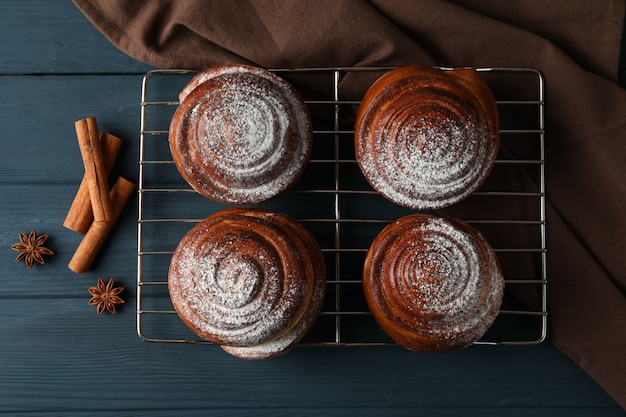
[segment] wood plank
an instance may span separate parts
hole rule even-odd
[[[64,73],[141,73],[147,71],[150,67],[131,58],[111,44],[87,19],[71,1],[22,0],[3,0],[0,15],[0,55],[0,74],[41,74]]]
[[[397,347],[355,348],[298,348],[284,356],[273,360],[250,362],[232,358],[215,346],[143,343],[134,334],[132,308],[124,309],[117,315],[97,316],[92,307],[66,299],[39,299],[36,304],[15,299],[3,301],[4,316],[0,326],[3,341],[0,345],[0,412],[37,411],[77,412],[81,410],[154,410],[155,415],[167,415],[163,410],[226,409],[245,413],[253,410],[334,409],[416,410],[423,408],[438,411],[467,409],[471,416],[476,411],[511,409],[556,410],[571,411],[581,407],[610,416],[611,407],[606,407],[606,395],[577,368],[571,368],[569,360],[548,344],[527,348],[509,348],[475,347],[445,355],[422,355]]]
[[[487,417],[500,417],[504,415],[508,417],[556,417],[560,410],[547,408],[539,410],[526,408],[487,408],[479,407],[447,408],[446,409],[427,407],[399,408],[354,407],[344,408],[324,408],[280,407],[276,406],[263,408],[225,408],[213,407],[209,409],[187,408],[163,408],[156,410],[121,409],[119,408],[106,410],[90,409],[87,415],[95,417],[104,416],[133,417],[174,416],[197,417],[225,416],[232,417],[291,417],[295,416],[304,417],[351,417],[355,416],[364,417],[408,417],[424,415],[442,417],[474,416]],[[562,410],[564,416],[571,417],[613,417],[622,415],[613,411],[594,408],[567,408]],[[64,415],[64,417],[85,416],[85,411],[62,410],[62,414],[56,411],[48,411],[20,412],[11,416],[28,417],[43,417]]]
[[[14,76],[0,77],[0,87],[3,97],[0,107],[0,121],[3,127],[3,134],[0,140],[3,145],[3,157],[0,169],[0,184],[22,185],[35,183],[62,184],[73,184],[80,180],[84,172],[74,129],[74,121],[89,116],[96,116],[100,130],[115,134],[125,141],[116,165],[118,174],[121,167],[131,169],[120,172],[131,179],[137,176],[139,117],[139,108],[142,75],[132,76]]]
[[[2,195],[2,208],[0,218],[0,246],[7,249],[0,252],[0,262],[3,274],[3,284],[0,288],[0,298],[33,298],[44,297],[83,298],[88,295],[87,288],[94,285],[98,277],[108,278],[112,276],[123,286],[128,288],[128,296],[133,296],[136,277],[137,230],[136,225],[137,212],[136,196],[128,203],[89,272],[77,275],[68,269],[67,265],[83,236],[65,228],[62,224],[78,185],[44,185],[0,186],[0,195]],[[45,265],[35,264],[31,270],[27,270],[23,262],[14,263],[17,253],[7,248],[19,241],[18,231],[29,232],[34,229],[38,234],[49,233],[47,246],[54,251],[54,255],[45,257]]]
[[[214,407],[210,409],[198,409],[194,408],[149,410],[122,409],[106,410],[89,410],[88,416],[97,417],[101,416],[132,417],[150,417],[163,415],[167,416],[204,417],[218,416],[239,417],[266,417],[290,417],[294,416],[309,417],[351,417],[355,416],[366,417],[404,417],[422,415],[444,417],[471,416],[492,417],[500,417],[504,415],[508,417],[526,417],[530,415],[534,417],[554,417],[558,411],[554,409],[537,410],[524,408],[517,409],[468,407],[443,409],[426,407],[393,409],[389,408],[363,408],[359,407],[328,409],[330,408],[312,408],[274,407],[261,409],[252,407],[248,409],[236,408],[220,408]],[[587,417],[591,415],[595,417],[610,417],[620,415],[608,410],[571,408],[563,410],[563,415],[570,417]],[[59,412],[54,411],[50,412],[20,412],[19,417],[37,417],[58,416]],[[84,411],[75,412],[63,410],[63,417],[84,416]]]
[[[5,282],[0,288],[0,297],[84,297],[88,287],[93,285],[98,276],[113,276],[133,291],[136,273],[136,197],[132,198],[89,273],[79,276],[68,270],[66,266],[83,236],[63,228],[62,224],[84,172],[74,129],[74,120],[92,115],[97,117],[100,130],[110,131],[125,140],[114,170],[114,176],[121,175],[136,182],[138,173],[138,146],[141,76],[16,76],[0,77],[0,90],[5,98],[0,105],[0,122],[3,127],[2,143],[3,157],[0,166],[0,189],[2,214],[0,218],[0,244],[7,248],[18,240],[18,232],[34,230],[50,235],[49,246],[56,254],[47,258],[45,266],[35,265],[32,270],[26,270],[24,264],[15,264],[15,252],[8,250],[0,252]]]

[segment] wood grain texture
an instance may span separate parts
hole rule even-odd
[[[219,416],[330,416],[405,416],[409,415],[468,416],[623,416],[623,411],[576,365],[548,343],[532,347],[475,347],[444,355],[421,355],[396,347],[372,348],[321,348],[299,347],[285,356],[268,361],[248,362],[233,358],[214,346],[141,342],[135,330],[136,228],[137,204],[136,197],[127,205],[91,271],[78,277],[65,266],[82,237],[61,225],[84,172],[72,122],[93,113],[101,128],[126,140],[114,172],[136,181],[138,166],[139,110],[141,76],[146,67],[117,51],[90,24],[69,1],[3,1],[0,16],[0,74],[66,74],[62,75],[0,75],[0,126],[0,249],[0,416]],[[10,246],[18,241],[18,231],[49,233],[49,246],[56,254],[28,271],[23,263],[15,263]],[[116,315],[97,315],[86,290],[100,277],[112,277],[127,290],[121,294],[127,300]],[[154,212],[174,208],[176,203],[164,201]]]
[[[138,141],[141,81],[142,76],[87,76],[14,76],[0,77],[0,90],[3,94],[3,99],[0,103],[0,112],[3,118],[3,130],[1,138],[3,149],[2,160],[0,164],[0,183],[13,185],[75,183],[77,178],[81,179],[84,171],[73,125],[75,121],[90,115],[96,115],[100,130],[112,133],[124,140],[118,159],[113,171],[132,179],[137,177]]]
[[[4,0],[0,8],[0,40],[0,74],[108,73],[135,73],[148,71],[151,67],[127,56],[111,44],[84,16],[69,0],[52,1],[38,0],[32,1]]]
[[[109,411],[129,409],[186,411],[190,409],[252,411],[258,408],[267,410],[296,409],[338,409],[417,410],[423,408],[446,415],[447,409],[468,411],[468,416],[489,409],[562,409],[576,414],[575,408],[590,407],[606,412],[602,393],[591,382],[572,384],[583,372],[575,368],[565,371],[568,360],[548,344],[529,348],[493,348],[476,347],[446,355],[419,355],[398,347],[380,348],[297,348],[288,355],[268,361],[248,362],[232,358],[215,346],[155,344],[138,341],[133,331],[132,305],[127,305],[116,315],[97,316],[84,299],[39,299],[35,308],[22,300],[3,300],[3,340],[11,340],[0,345],[3,378],[0,382],[0,410],[5,412],[24,410],[38,411],[55,410],[69,413],[87,409]],[[540,372],[533,364],[541,364],[543,368]]]

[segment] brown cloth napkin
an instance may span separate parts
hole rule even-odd
[[[588,1],[584,0],[524,0],[513,2],[474,0],[378,0],[369,2],[353,0],[284,0],[212,2],[199,0],[135,2],[120,0],[74,0],[83,13],[119,48],[138,60],[160,67],[201,69],[210,65],[229,62],[252,63],[269,68],[419,64],[453,66],[527,67],[542,70],[546,79],[549,304],[550,340],[588,372],[626,410],[626,216],[623,209],[626,203],[626,93],[616,82],[625,8],[623,0]],[[342,87],[345,94],[359,94],[368,86],[347,80]]]

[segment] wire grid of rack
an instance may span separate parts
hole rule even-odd
[[[300,345],[349,346],[393,345],[393,341],[379,329],[367,308],[361,289],[361,266],[372,238],[390,222],[411,212],[388,202],[369,187],[360,174],[353,152],[353,126],[346,124],[360,100],[342,97],[342,82],[350,77],[363,76],[373,80],[390,68],[371,68],[317,68],[272,70],[297,85],[301,76],[305,82],[311,77],[318,77],[328,87],[303,97],[312,114],[330,116],[330,121],[314,126],[314,153],[303,179],[291,191],[267,204],[264,208],[289,214],[310,229],[319,240],[326,258],[328,273],[326,299],[319,319]],[[505,178],[491,188],[483,186],[465,202],[467,218],[462,218],[483,232],[492,243],[504,270],[506,287],[505,301],[491,330],[476,345],[526,345],[541,343],[547,337],[547,265],[545,202],[545,179],[544,80],[541,72],[531,69],[499,68],[477,68],[493,89],[501,117],[501,149],[509,147],[515,150],[518,142],[524,142],[529,153],[514,151],[515,157],[500,155],[491,176]],[[209,201],[192,190],[179,176],[169,153],[168,140],[169,121],[178,104],[178,92],[196,72],[183,70],[154,70],[144,76],[142,88],[139,175],[137,306],[137,331],[140,339],[151,342],[190,343],[208,343],[190,332],[177,315],[171,303],[167,289],[167,273],[172,252],[186,231],[206,216],[227,207]],[[514,126],[523,114],[523,126]],[[503,207],[493,212],[485,207]],[[509,127],[505,119],[513,121]]]

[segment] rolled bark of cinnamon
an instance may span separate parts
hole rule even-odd
[[[85,175],[87,179],[89,193],[94,217],[94,221],[109,221],[111,217],[111,205],[109,193],[108,179],[108,175],[105,168],[104,159],[95,117],[89,117],[75,122],[75,127],[81,154],[85,169]]]
[[[76,232],[83,234],[87,232],[93,220],[93,212],[87,177],[88,176],[84,175],[81,182],[74,199],[67,214],[63,226]],[[100,134],[100,140],[104,161],[106,175],[109,176],[111,172],[122,144],[122,139],[105,131]]]
[[[112,188],[110,194],[110,201],[112,202],[111,219],[108,221],[94,221],[92,223],[69,263],[68,268],[76,273],[82,273],[87,272],[98,254],[102,246],[127,202],[135,190],[135,184],[122,177],[119,177]]]

